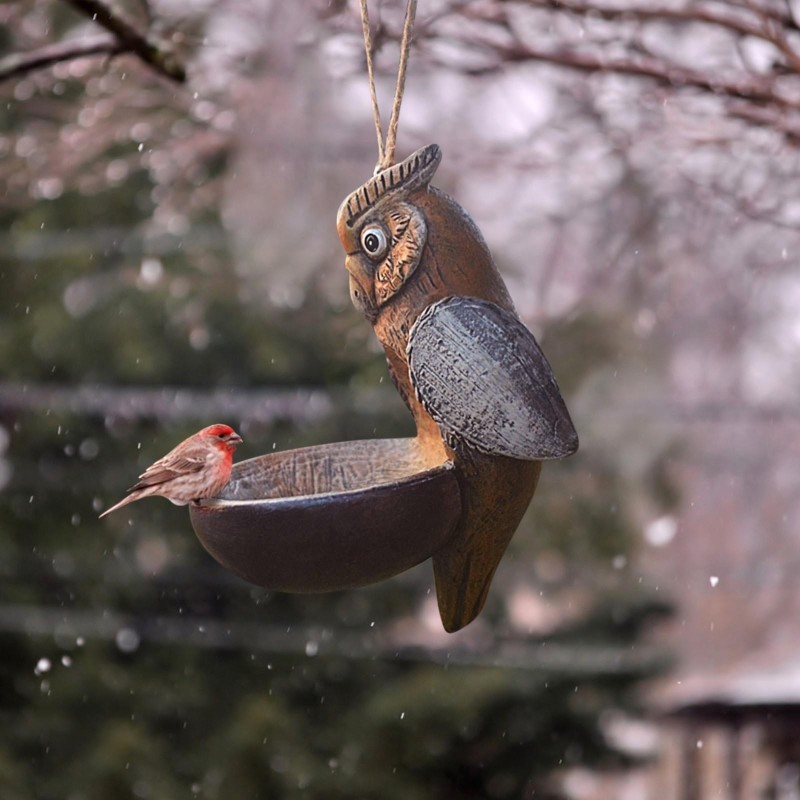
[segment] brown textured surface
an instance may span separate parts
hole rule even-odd
[[[326,444],[270,454],[247,460],[234,465],[230,482],[220,494],[221,498],[231,500],[255,500],[357,490],[380,484],[396,482],[442,463],[443,458],[429,458],[427,453],[418,447],[416,439],[364,440]]]
[[[200,542],[218,562],[248,581],[280,592],[324,592],[366,585],[393,576],[429,558],[453,532],[462,511],[458,481],[452,463],[431,463],[414,438],[345,442],[266,455],[235,465],[232,480],[220,498],[190,509],[191,520]]]
[[[395,384],[415,418],[420,446],[434,457],[451,458],[456,467],[464,508],[455,532],[433,556],[438,604],[443,624],[448,631],[458,630],[475,618],[483,606],[495,571],[534,493],[541,468],[539,461],[521,460],[474,449],[457,435],[446,435],[417,398],[410,378],[407,351],[409,333],[416,320],[431,304],[451,296],[480,298],[515,316],[513,304],[477,227],[463,209],[448,196],[427,184],[440,155],[434,144],[412,155],[404,162],[405,185],[396,191],[385,187],[379,196],[357,189],[341,207],[337,226],[345,252],[353,301],[369,320],[386,353],[389,369]],[[425,219],[426,237],[419,264],[399,290],[383,302],[375,290],[375,266],[361,247],[359,237],[365,226],[378,223],[389,229],[388,219],[400,202]],[[471,343],[465,342],[461,357],[466,364],[474,360]],[[414,165],[425,164],[417,168],[421,181],[413,178]],[[357,214],[352,206],[357,198]]]

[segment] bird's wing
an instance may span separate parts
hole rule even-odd
[[[466,297],[448,297],[426,308],[410,330],[407,352],[411,380],[422,405],[445,432],[462,438],[480,451],[526,460],[561,458],[576,451],[578,438],[549,364],[533,336],[514,314],[482,299]]]
[[[127,491],[139,489],[164,483],[177,477],[188,474],[198,472],[208,464],[208,451],[200,450],[195,453],[190,451],[179,454],[172,452],[157,461],[145,470],[139,477],[139,481]]]

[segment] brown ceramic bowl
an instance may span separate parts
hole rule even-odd
[[[335,443],[264,455],[234,465],[231,481],[219,497],[189,508],[192,524],[201,544],[221,565],[250,582],[279,592],[322,592],[358,587],[391,577],[429,558],[452,534],[461,515],[461,496],[453,462],[429,464],[415,439],[385,439]]]

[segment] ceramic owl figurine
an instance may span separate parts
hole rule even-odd
[[[434,465],[450,458],[457,468],[463,509],[456,531],[433,558],[438,603],[444,627],[452,633],[476,618],[485,602],[495,570],[534,493],[543,460],[565,457],[576,451],[579,441],[550,367],[532,334],[518,319],[505,286],[477,227],[457,203],[429,184],[441,160],[441,148],[430,144],[400,163],[378,173],[346,198],[338,211],[338,232],[344,248],[352,302],[369,320],[384,349],[392,379],[416,421],[419,444]]]

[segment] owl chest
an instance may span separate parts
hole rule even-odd
[[[400,374],[395,377],[404,379],[407,375],[407,360],[406,351],[408,343],[409,332],[417,316],[410,315],[407,309],[389,309],[379,316],[375,323],[374,330],[391,363]]]
[[[390,349],[404,359],[410,332],[419,315],[429,306],[452,293],[452,289],[442,277],[430,247],[425,249],[423,260],[412,275],[405,277],[396,293],[381,308],[374,325],[375,332],[385,349]]]

